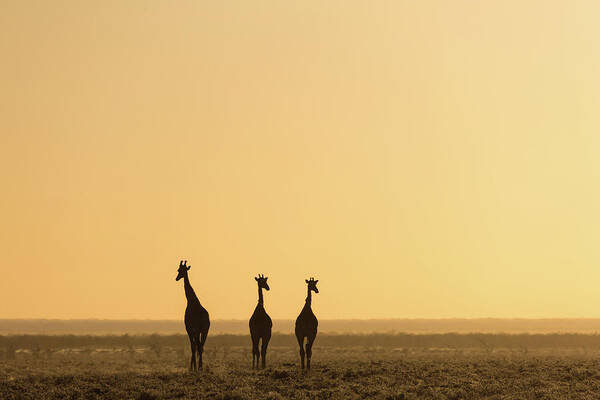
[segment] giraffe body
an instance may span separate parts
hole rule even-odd
[[[208,333],[210,326],[210,321],[208,312],[200,303],[189,281],[188,271],[192,266],[186,266],[187,261],[181,261],[176,280],[184,279],[184,287],[187,303],[184,320],[190,343],[192,356],[191,354],[190,370],[194,371],[198,369],[202,369],[202,359],[203,349]],[[196,364],[196,352],[198,355],[198,364]]]
[[[308,287],[308,292],[305,304],[298,317],[295,324],[295,334],[300,348],[301,366],[303,370],[305,366],[305,356],[306,358],[306,368],[310,370],[310,365],[312,354],[312,347],[317,334],[318,325],[318,321],[312,310],[311,303],[311,292],[319,293],[316,284],[319,281],[312,278],[310,280],[306,280]],[[306,349],[304,349],[304,340],[306,337]]]
[[[260,360],[262,356],[262,367],[266,367],[266,356],[268,344],[271,338],[272,322],[264,307],[262,289],[270,290],[267,282],[267,278],[260,276],[255,278],[258,284],[258,292],[259,298],[258,303],[249,321],[249,325],[252,342],[252,366],[258,368]],[[261,342],[261,349],[259,352],[259,342]]]

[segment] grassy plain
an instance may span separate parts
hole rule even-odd
[[[313,370],[303,373],[299,368],[298,352],[290,335],[277,335],[269,351],[267,369],[252,371],[248,336],[214,336],[206,343],[204,372],[188,373],[189,349],[184,335],[160,336],[0,336],[0,398],[7,399],[346,399],[597,399],[600,391],[600,338],[596,335],[359,335],[319,335],[313,351]]]

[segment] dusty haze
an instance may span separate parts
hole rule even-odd
[[[538,334],[565,333],[597,334],[600,330],[600,319],[504,319],[487,318],[483,319],[416,319],[320,320],[319,325],[320,332],[334,334],[438,334],[451,333]],[[15,319],[0,319],[0,334],[9,335],[34,334],[55,335],[75,335],[164,334],[183,333],[183,323],[179,320],[106,320],[92,319],[70,320],[35,319],[31,320]],[[213,320],[211,324],[211,334],[248,335],[248,320]],[[291,334],[294,329],[294,320],[273,320],[273,331],[282,334]]]
[[[313,297],[313,309],[320,319],[389,318],[494,317],[505,318],[600,317],[600,248],[596,240],[600,237],[600,74],[600,4],[592,1],[432,1],[170,2],[152,0],[110,1],[53,1],[3,0],[0,15],[0,185],[0,318],[54,318],[181,319],[185,305],[182,282],[174,282],[180,258],[191,262],[191,283],[213,319],[248,319],[257,301],[255,274],[267,274],[272,290],[265,294],[265,305],[273,319],[290,320],[296,317],[306,297],[305,277],[316,276],[321,292]]]

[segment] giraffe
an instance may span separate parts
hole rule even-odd
[[[270,290],[269,286],[267,282],[268,277],[259,274],[255,279],[258,285],[258,303],[249,321],[249,325],[252,342],[252,367],[255,368],[255,359],[256,361],[256,366],[258,369],[260,359],[262,355],[262,368],[265,368],[267,347],[271,337],[272,321],[264,308],[262,289]],[[260,353],[258,347],[260,339],[262,339],[261,351]]]
[[[184,318],[186,329],[190,341],[192,357],[191,355],[190,371],[194,371],[198,369],[202,369],[202,359],[203,347],[207,337],[210,325],[209,315],[206,309],[202,307],[189,281],[188,275],[191,265],[187,266],[187,261],[180,261],[176,282],[183,278],[184,280],[184,288],[187,301],[187,305]],[[196,352],[198,352],[198,368],[196,365]]]
[[[317,334],[318,321],[311,308],[311,292],[320,293],[315,285],[319,282],[311,277],[310,280],[306,280],[308,293],[305,304],[296,321],[295,328],[295,334],[297,338],[300,349],[301,365],[304,370],[305,353],[306,355],[306,368],[310,370],[310,364],[312,353],[312,346]],[[303,347],[304,337],[307,337],[306,352]]]

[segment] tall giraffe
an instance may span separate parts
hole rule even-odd
[[[312,346],[317,334],[318,321],[311,308],[311,292],[320,293],[315,285],[319,282],[311,277],[310,280],[304,280],[307,284],[307,296],[305,304],[296,321],[295,328],[295,334],[297,338],[300,349],[301,365],[304,370],[305,353],[306,355],[306,366],[309,370],[312,353]],[[303,347],[304,337],[307,337],[306,352]]]
[[[184,288],[187,301],[187,305],[184,318],[186,329],[190,341],[192,357],[191,358],[190,370],[194,371],[198,369],[202,369],[202,359],[203,347],[207,337],[210,325],[209,315],[206,309],[202,307],[189,281],[188,275],[191,265],[187,266],[187,261],[180,261],[176,282],[183,278],[184,280]],[[196,352],[198,352],[198,368],[196,365]]]
[[[257,368],[262,354],[262,367],[265,368],[267,347],[271,337],[272,321],[264,308],[262,289],[270,290],[266,280],[269,278],[259,274],[255,279],[258,285],[258,303],[249,321],[249,325],[252,342],[252,367],[254,368],[256,359],[256,366]],[[262,339],[261,351],[260,353],[258,347],[260,339]]]

